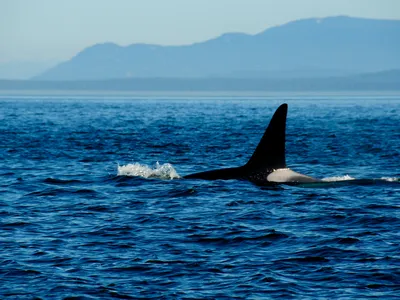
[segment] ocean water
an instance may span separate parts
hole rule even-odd
[[[69,96],[54,97],[0,96],[0,299],[264,299],[273,298],[324,299],[397,298],[400,293],[400,95],[333,95],[254,97],[153,97]],[[287,163],[293,170],[325,180],[323,184],[312,186],[257,186],[249,182],[235,180],[211,181],[181,179],[184,175],[211,169],[243,165],[251,155],[275,110],[282,103],[289,103],[286,152]]]

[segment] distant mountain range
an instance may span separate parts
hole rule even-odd
[[[256,35],[251,35],[240,33],[228,33],[216,38],[204,42],[181,46],[166,46],[142,44],[135,44],[123,47],[112,43],[97,44],[85,49],[68,61],[59,64],[33,79],[57,81],[74,80],[97,80],[131,78],[265,78],[275,79],[339,77],[368,72],[375,72],[400,68],[400,20],[380,20],[342,17],[317,18],[296,21],[268,29]]]

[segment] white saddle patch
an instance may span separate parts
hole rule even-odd
[[[286,182],[318,182],[319,180],[296,172],[289,169],[289,168],[286,168],[282,169],[278,169],[274,171],[267,176],[267,180],[270,182],[275,182],[279,183]]]

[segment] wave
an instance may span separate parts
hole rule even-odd
[[[400,182],[400,178],[394,177],[382,177],[381,179],[386,181],[393,182]]]
[[[118,165],[118,171],[117,176],[125,176],[149,178],[172,179],[181,178],[172,165],[168,163],[162,164],[162,165],[157,162],[153,167],[144,164],[136,163],[131,164],[123,165],[122,166]]]
[[[329,182],[349,181],[352,180],[359,180],[355,178],[348,175],[343,175],[345,176],[341,176],[327,177],[322,179],[322,181]],[[400,182],[400,178],[396,177],[382,177],[378,179],[363,179],[366,180],[370,180],[374,181],[379,180],[377,181],[395,182]]]

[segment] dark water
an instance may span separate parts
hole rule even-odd
[[[338,298],[396,298],[400,292],[400,96],[372,97],[358,96],[282,97],[272,98],[139,98],[85,97],[32,98],[0,97],[0,299],[110,299],[114,298],[131,299],[193,299]],[[210,169],[242,165],[249,158],[276,108],[283,102],[289,103],[287,130],[287,163],[293,170],[330,181],[325,185],[306,187],[293,186],[261,187],[242,181],[204,181],[167,178]]]

